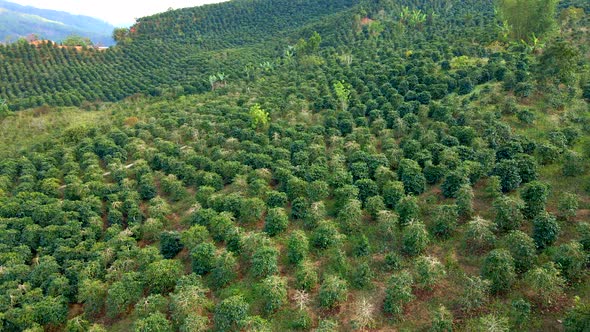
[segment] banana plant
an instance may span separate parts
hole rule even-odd
[[[427,17],[428,16],[419,9],[415,9],[411,10],[406,6],[403,6],[400,15],[400,22],[401,22],[407,25],[416,26],[420,25],[426,21]]]
[[[528,42],[526,41],[521,39],[521,43],[525,48],[528,54],[529,53],[534,53],[543,48],[544,47],[544,43],[542,43],[540,39],[537,37],[535,33],[532,33],[530,38]]]
[[[407,23],[411,15],[411,13],[409,7],[405,6],[401,8],[403,9],[402,10],[400,14],[400,22],[404,23],[405,24]]]
[[[291,63],[295,54],[295,47],[291,45],[288,45],[284,52],[285,63]]]
[[[269,72],[273,70],[274,68],[274,64],[269,61],[265,61],[267,62],[264,62],[259,65],[261,69],[265,72]]]
[[[507,41],[510,33],[510,27],[507,21],[505,20],[500,28],[500,33],[502,37],[502,40]]]
[[[418,9],[413,9],[415,10],[412,10],[410,18],[410,24],[416,26],[421,24],[426,21],[427,15],[422,12],[422,11]]]
[[[353,57],[351,53],[342,53],[339,57],[340,61],[344,64],[348,66],[350,66],[351,65],[353,61]]]
[[[220,81],[225,85],[227,82],[226,81],[229,76],[224,73],[218,73],[217,76],[219,80]]]
[[[251,80],[253,80],[255,76],[255,74],[256,68],[254,64],[250,63],[246,65],[245,64],[244,70],[248,79]]]
[[[218,73],[215,75],[210,75],[209,78],[209,82],[211,86],[212,92],[218,85],[225,86],[227,83],[227,78],[230,76],[223,73]]]
[[[216,75],[210,75],[209,78],[209,82],[211,86],[212,92],[215,88],[215,86],[218,81],[218,79]]]
[[[536,35],[533,31],[531,38],[532,53],[533,52],[535,52],[539,50],[540,49],[544,48],[545,45],[541,41]]]
[[[0,118],[1,118],[6,115],[10,114],[9,110],[8,105],[5,99],[0,98]]]

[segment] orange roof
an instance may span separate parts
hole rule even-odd
[[[364,25],[368,25],[373,22],[375,21],[367,17],[365,17],[361,19],[361,24]]]

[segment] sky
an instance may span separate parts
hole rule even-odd
[[[138,18],[165,11],[170,8],[178,9],[179,8],[199,6],[204,4],[221,2],[225,0],[143,0],[139,1],[121,0],[7,0],[22,5],[27,5],[39,8],[65,11],[74,14],[92,16],[103,20],[116,26],[130,26]]]

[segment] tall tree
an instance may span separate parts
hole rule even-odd
[[[555,25],[555,16],[558,0],[497,0],[496,5],[496,9],[499,19],[509,28],[511,38],[517,41],[523,40],[528,41],[536,37],[541,37],[553,29]]]
[[[123,44],[128,42],[130,38],[129,35],[130,31],[129,28],[114,28],[112,36],[116,43],[119,44]]]

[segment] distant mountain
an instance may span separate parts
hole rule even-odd
[[[0,0],[0,42],[14,41],[20,37],[24,37],[31,34],[36,34],[42,39],[48,39],[56,41],[60,41],[73,34],[90,38],[95,44],[110,45],[115,44],[111,37],[114,26],[101,20],[87,16],[77,15],[73,15],[66,12],[36,8],[29,6],[24,6],[9,2]]]

